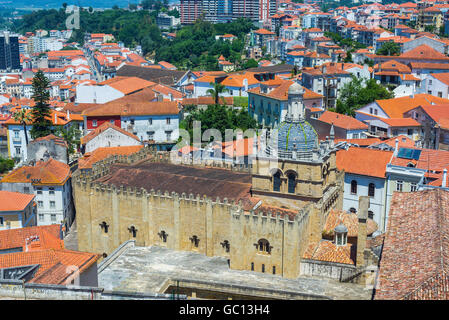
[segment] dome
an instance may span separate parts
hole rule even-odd
[[[286,153],[296,152],[299,154],[307,152],[311,152],[318,147],[318,136],[315,130],[312,125],[305,121],[301,121],[297,122],[283,122],[279,125],[277,129],[278,138],[278,144],[277,146],[279,153]]]
[[[348,231],[348,230],[344,224],[340,223],[339,225],[334,228],[334,232],[337,233],[347,233]]]
[[[289,87],[288,92],[288,94],[304,94],[304,89],[299,83],[295,82]]]

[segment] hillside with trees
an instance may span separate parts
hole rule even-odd
[[[209,70],[218,70],[217,57],[222,54],[225,58],[239,66],[241,61],[241,56],[245,41],[245,36],[250,30],[255,28],[250,20],[240,19],[231,23],[215,24],[199,19],[194,25],[182,27],[173,41],[163,38],[161,32],[155,23],[155,19],[159,11],[164,11],[172,15],[180,15],[177,11],[167,11],[167,3],[155,0],[144,0],[141,4],[155,11],[141,10],[133,11],[116,8],[102,11],[95,11],[91,9],[82,9],[80,13],[80,29],[74,31],[72,37],[69,41],[84,44],[84,33],[108,33],[113,34],[117,41],[122,41],[126,47],[132,48],[141,44],[144,54],[155,57],[156,61],[166,61],[184,69],[198,69],[205,68]],[[25,15],[16,22],[13,29],[21,34],[39,29],[49,30],[54,29],[62,30],[66,28],[65,23],[67,16],[64,7],[60,9],[40,10]],[[224,41],[217,41],[214,36],[231,33],[239,38],[231,43]]]

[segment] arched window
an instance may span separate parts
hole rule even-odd
[[[350,208],[349,212],[353,213],[357,213],[357,210],[356,209],[352,207],[353,208]]]
[[[374,183],[370,183],[368,189],[368,196],[373,197],[375,196],[375,185]]]
[[[281,181],[280,175],[280,171],[278,171],[274,174],[273,179],[273,191],[277,191],[278,192],[280,191]]]
[[[260,239],[257,244],[258,250],[260,252],[266,253],[270,254],[272,246],[271,248],[269,241],[265,239]]]
[[[357,194],[357,181],[353,180],[351,182],[351,194]]]
[[[296,182],[296,178],[295,174],[291,173],[288,176],[288,193],[295,193]]]

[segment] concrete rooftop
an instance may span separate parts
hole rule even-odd
[[[228,268],[227,259],[220,257],[208,257],[202,254],[184,251],[178,251],[156,246],[148,247],[132,247],[128,249],[99,274],[99,286],[109,290],[148,292],[159,292],[163,287],[166,281],[170,279],[185,279],[219,283],[267,289],[284,290],[294,292],[325,296],[332,299],[371,299],[371,290],[366,290],[362,285],[343,283],[329,279],[302,277],[295,279],[286,279],[281,276],[256,272],[232,270]]]

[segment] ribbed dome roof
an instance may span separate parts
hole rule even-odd
[[[282,122],[277,129],[278,137],[278,152],[310,152],[318,147],[318,138],[317,134],[315,130],[308,122],[304,121],[297,122]]]

